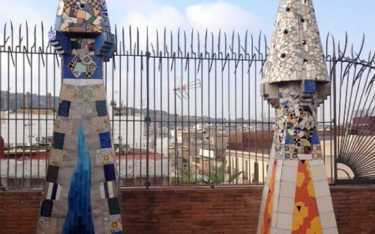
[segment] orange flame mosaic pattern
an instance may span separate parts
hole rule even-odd
[[[269,184],[269,190],[267,195],[267,199],[265,205],[265,209],[264,213],[263,222],[261,233],[264,234],[269,234],[271,229],[272,214],[273,206],[273,198],[275,186],[275,182],[276,172],[277,161],[275,160],[272,170],[273,170],[272,173]]]
[[[295,205],[293,217],[293,227],[292,225],[293,234],[322,234],[322,228],[319,215],[314,188],[308,161],[299,161],[298,169],[297,182],[296,192],[295,199]]]

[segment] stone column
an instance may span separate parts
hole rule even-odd
[[[114,36],[111,32],[105,0],[60,0],[57,15],[55,30],[50,33],[50,43],[62,57],[62,83],[59,106],[54,127],[53,146],[50,152],[45,188],[45,198],[41,204],[40,215],[37,229],[39,234],[71,234],[75,233],[86,234],[123,234],[121,219],[120,204],[118,198],[116,171],[111,137],[106,95],[103,78],[103,63],[107,61],[112,57],[115,46]]]
[[[266,63],[263,72],[262,90],[264,98],[276,109],[275,130],[268,175],[268,180],[264,188],[258,227],[258,234],[275,233],[280,234],[300,234],[317,233],[332,234],[337,233],[337,226],[331,196],[322,158],[319,136],[319,127],[317,123],[317,109],[330,93],[330,83],[324,58],[313,6],[312,0],[281,0],[276,23],[276,28],[272,38]]]

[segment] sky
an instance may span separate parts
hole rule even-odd
[[[212,32],[220,30],[227,32],[236,31],[240,33],[247,31],[257,34],[261,30],[269,38],[272,32],[279,0],[107,0],[111,22],[120,26],[137,26],[144,30],[147,26],[151,31],[165,28],[176,31],[180,29],[189,31],[193,28],[199,31],[207,29]],[[342,41],[347,31],[350,41],[355,44],[357,49],[362,39],[362,35],[366,33],[367,39],[365,53],[361,56],[367,59],[367,53],[375,47],[375,33],[373,29],[375,0],[314,0],[318,22],[323,37],[330,33]],[[0,46],[2,42],[2,25],[11,20],[16,24],[23,23],[27,20],[30,25],[37,24],[44,20],[47,29],[54,21],[58,0],[0,0],[1,5],[6,7],[0,7]],[[5,79],[2,79],[3,87],[7,87]],[[6,77],[5,68],[1,77]],[[145,98],[138,96],[137,102]],[[11,90],[16,86],[11,84]],[[7,59],[2,59],[4,64]],[[169,96],[174,94],[170,91]],[[47,84],[52,85],[52,81]]]
[[[243,32],[247,30],[256,33],[263,30],[268,37],[272,31],[278,5],[278,0],[107,0],[112,24],[122,25],[126,26],[130,25],[142,27],[148,26],[152,29],[159,29],[164,26],[172,30],[194,28],[198,30],[203,30],[207,28],[214,33],[220,29],[229,32],[233,30]],[[365,32],[367,40],[366,51],[375,47],[375,33],[372,29],[375,18],[373,11],[375,4],[375,0],[315,0],[314,3],[316,8],[318,21],[323,36],[330,32],[337,38],[343,39],[346,31],[349,35],[349,39],[357,46]],[[5,3],[0,9],[0,25],[11,20],[17,23],[21,23],[27,20],[31,24],[39,23],[40,21],[53,22],[57,6],[57,0],[0,0]]]

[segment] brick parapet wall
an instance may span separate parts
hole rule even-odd
[[[191,233],[198,234],[223,233],[236,234],[255,233],[261,196],[261,187],[251,186],[249,187],[229,187],[212,189],[200,187],[184,187],[154,188],[147,190],[138,188],[132,189],[123,189],[121,194],[126,234],[170,234],[185,234]],[[336,186],[331,188],[339,227],[341,234],[375,234],[375,187]],[[0,192],[0,234],[11,233],[26,234],[35,233],[39,202],[42,197],[41,192],[27,191],[25,192]]]

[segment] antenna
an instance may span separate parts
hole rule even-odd
[[[187,99],[191,96],[190,95],[191,90],[195,90],[203,88],[202,87],[202,83],[200,79],[198,79],[188,83],[186,83],[174,89],[173,90],[180,99],[183,100]]]

